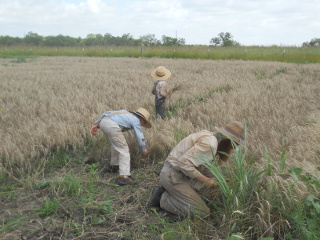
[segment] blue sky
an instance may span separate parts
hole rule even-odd
[[[173,37],[184,38],[187,44],[209,44],[211,38],[217,37],[220,32],[229,32],[233,35],[233,39],[244,45],[260,45],[269,46],[273,45],[300,46],[304,42],[309,41],[314,38],[320,38],[320,1],[316,0],[241,0],[147,0],[9,0],[0,0],[0,35],[5,35],[22,37],[30,31],[43,36],[56,35],[60,34],[83,38],[90,34],[102,34],[109,33],[116,37],[129,33],[135,38],[148,34],[155,34],[156,38],[161,40],[162,35]]]

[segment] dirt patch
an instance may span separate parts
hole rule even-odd
[[[152,190],[158,183],[161,165],[157,164],[140,167],[133,163],[132,175],[139,181],[138,185],[132,186],[118,186],[115,182],[118,174],[108,172],[106,167],[102,167],[96,170],[94,179],[90,179],[90,168],[88,164],[72,162],[67,167],[51,169],[50,178],[40,178],[31,186],[20,186],[10,191],[2,192],[0,201],[1,207],[0,213],[2,225],[0,237],[4,239],[116,239],[161,239],[164,232],[174,229],[185,221],[176,222],[171,216],[162,211],[156,212],[148,210],[146,205]],[[63,183],[58,187],[53,186],[55,181],[74,175],[78,181],[83,180],[83,189],[80,195],[73,196],[71,191],[67,193],[62,191]],[[45,203],[57,203],[56,210],[51,213],[43,214]]]

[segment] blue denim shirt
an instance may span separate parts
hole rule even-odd
[[[127,131],[133,129],[136,138],[136,142],[141,152],[144,152],[146,148],[146,140],[144,137],[141,124],[140,125],[140,120],[135,114],[131,113],[126,110],[122,109],[123,110],[115,111],[109,111],[105,112],[98,117],[98,119],[93,123],[95,124],[100,122],[104,117],[108,117],[111,113],[118,112],[124,112],[123,114],[119,114],[109,117],[112,120],[118,124],[122,129],[122,131]]]

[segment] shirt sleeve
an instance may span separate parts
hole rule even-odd
[[[139,122],[135,122],[132,126],[133,130],[135,134],[136,140],[136,142],[138,146],[140,151],[143,152],[145,151],[146,147],[146,142],[147,142],[145,138],[142,130],[142,126],[140,124],[140,120]]]
[[[196,142],[192,148],[191,148],[179,158],[177,162],[178,166],[183,173],[187,176],[191,178],[196,178],[201,174],[197,168],[204,163],[203,159],[212,160],[213,158],[213,154],[217,153],[216,152],[217,147],[216,142],[214,138],[208,136],[208,137],[201,138],[201,139]]]

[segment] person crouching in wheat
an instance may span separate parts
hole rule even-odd
[[[231,152],[234,147],[244,140],[244,126],[240,123],[236,121],[232,121],[222,128],[216,128],[216,132],[212,132],[205,130],[191,134],[177,144],[170,153],[165,162],[160,174],[160,182],[161,186],[158,186],[153,189],[152,195],[147,205],[150,208],[154,208],[158,210],[164,209],[164,210],[180,217],[194,216],[195,215],[205,217],[210,214],[210,209],[206,206],[205,202],[201,197],[197,191],[204,187],[211,188],[218,182],[214,179],[206,176],[200,172],[199,167],[204,164],[203,158],[212,161],[214,158],[213,154],[219,157],[221,160],[226,161]]]
[[[151,123],[149,122],[150,114],[145,108],[139,108],[135,111],[120,110],[118,111],[108,111],[101,114],[98,118],[93,124],[90,131],[92,135],[96,135],[98,128],[102,130],[111,142],[111,156],[110,167],[113,172],[119,170],[119,176],[117,182],[120,185],[132,185],[137,184],[137,181],[131,176],[130,171],[130,155],[129,148],[124,135],[123,132],[133,129],[136,139],[136,141],[139,146],[140,150],[144,156],[148,155],[148,151],[146,147],[146,141],[143,134],[141,125],[142,126],[147,128],[151,128]]]

